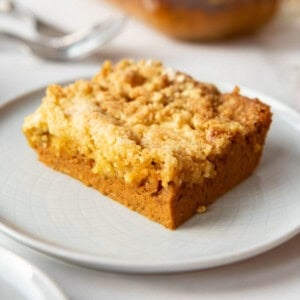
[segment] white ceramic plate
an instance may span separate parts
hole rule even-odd
[[[249,89],[242,89],[242,93],[252,97],[257,96],[271,105],[274,113],[274,119],[265,150],[263,159],[255,174],[223,197],[210,207],[207,213],[196,216],[175,231],[171,231],[135,213],[66,175],[56,172],[40,163],[32,149],[28,146],[21,130],[23,118],[38,106],[44,93],[44,88],[15,99],[0,109],[0,230],[20,242],[45,253],[82,265],[106,270],[127,272],[156,273],[196,270],[222,265],[248,258],[268,250],[299,233],[300,228],[300,118],[298,114],[276,100]],[[224,90],[232,89],[232,85],[218,85]]]
[[[56,284],[51,281],[48,276],[25,260],[24,259],[5,249],[0,247],[0,282],[1,300],[19,300],[23,299],[34,300],[65,300],[67,299],[56,285]]]

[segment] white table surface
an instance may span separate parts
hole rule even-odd
[[[91,59],[82,62],[70,63],[46,62],[32,56],[11,42],[0,38],[0,104],[22,93],[53,82],[81,77],[86,77],[96,72],[104,59],[118,60],[123,57],[140,58],[155,58],[163,61],[168,65],[191,74],[202,80],[208,81],[231,82],[262,91],[300,110],[300,20],[291,17],[281,16],[262,32],[254,37],[248,37],[235,41],[211,44],[190,44],[171,40],[148,28],[134,21],[130,21],[122,34]],[[51,276],[71,299],[208,299],[300,299],[300,235],[275,249],[255,258],[228,266],[197,272],[172,275],[129,275],[108,273],[72,266],[29,249],[0,234],[0,244],[32,262]],[[71,29],[100,19],[111,11],[101,1],[91,0],[25,0],[21,1],[49,20]]]

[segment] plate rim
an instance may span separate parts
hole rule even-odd
[[[14,260],[21,267],[15,267],[14,270],[18,272],[19,268],[24,268],[32,270],[32,273],[36,276],[38,276],[40,280],[44,283],[47,289],[53,294],[54,294],[57,300],[66,300],[68,299],[56,282],[47,274],[42,270],[32,263],[26,259],[12,251],[7,248],[0,246],[0,252],[1,256],[4,255],[9,258]],[[45,289],[44,287],[40,292],[44,292]],[[26,277],[28,278],[32,277],[30,274]],[[45,295],[44,293],[42,294]]]
[[[195,262],[195,258],[190,260],[186,259],[174,263],[174,261],[170,262],[151,263],[147,262],[103,257],[91,254],[84,253],[74,250],[68,250],[31,236],[15,228],[0,218],[0,232],[20,243],[37,251],[70,263],[100,270],[124,273],[147,274],[158,274],[175,273],[200,270],[222,266],[241,261],[259,255],[276,247],[294,237],[300,233],[300,223],[288,231],[283,233],[275,238],[261,243],[257,246],[249,247],[235,254],[231,253],[221,256],[217,254],[204,259],[198,258]],[[298,119],[299,123],[296,130],[300,130],[300,113],[286,104],[274,98],[254,89],[238,85],[242,93],[250,97],[263,99],[264,102],[271,103],[272,107],[294,119]],[[24,93],[5,102],[0,105],[0,111],[8,106],[16,103],[30,97],[34,97],[37,94],[42,94],[45,90],[47,86],[43,86]],[[221,82],[214,84],[221,90],[233,90],[237,85],[231,83]],[[64,85],[72,82],[72,79],[59,83]]]

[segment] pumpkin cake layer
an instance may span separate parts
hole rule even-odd
[[[230,93],[221,94],[215,85],[198,82],[188,75],[163,66],[161,62],[149,60],[137,61],[123,60],[115,65],[106,61],[97,75],[89,81],[81,80],[67,86],[51,85],[48,89],[40,107],[32,114],[25,118],[23,129],[30,145],[38,152],[40,160],[52,168],[66,173],[130,208],[173,230],[196,213],[199,206],[206,206],[251,174],[259,162],[267,133],[271,122],[271,113],[269,107],[256,99],[250,99],[239,94],[238,88]]]

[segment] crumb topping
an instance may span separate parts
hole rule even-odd
[[[89,81],[81,80],[67,86],[52,85],[48,89],[40,107],[32,114],[25,119],[23,129],[33,147],[56,147],[58,151],[67,147],[70,151],[79,152],[93,161],[93,171],[107,177],[123,177],[127,183],[138,184],[149,176],[156,176],[163,186],[173,183],[199,183],[205,178],[213,178],[217,173],[210,158],[221,153],[240,135],[246,135],[254,130],[258,130],[261,112],[268,108],[257,100],[252,101],[240,95],[238,90],[222,95],[215,86],[198,82],[188,75],[163,66],[160,61],[144,60],[136,62],[129,60],[123,60],[115,65],[108,61],[104,63],[99,73]]]

